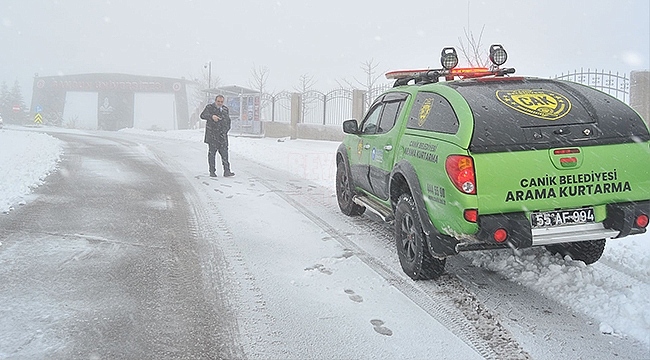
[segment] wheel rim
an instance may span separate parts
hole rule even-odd
[[[408,261],[411,262],[415,259],[416,255],[415,247],[416,245],[416,233],[413,219],[411,215],[407,213],[402,217],[401,222],[401,233],[402,251]]]
[[[349,184],[349,179],[347,175],[347,172],[343,171],[341,174],[340,178],[339,187],[339,191],[340,197],[343,202],[347,202],[350,201],[351,197],[351,192]]]

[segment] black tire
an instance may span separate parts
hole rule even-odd
[[[415,280],[424,280],[437,278],[444,273],[444,268],[446,263],[446,259],[441,260],[433,257],[429,251],[412,195],[405,194],[400,197],[395,210],[395,239],[400,263],[404,272],[410,277]]]
[[[365,211],[365,207],[359,205],[353,202],[353,198],[355,194],[350,176],[350,172],[348,168],[345,164],[345,162],[339,162],[337,167],[336,180],[336,191],[338,204],[340,209],[345,215],[352,216],[357,216],[362,215]]]
[[[582,261],[587,265],[593,264],[599,260],[603,253],[606,242],[605,238],[600,240],[594,240],[578,242],[553,245],[546,246],[547,250],[554,254],[558,253],[564,256],[569,255],[574,260]]]

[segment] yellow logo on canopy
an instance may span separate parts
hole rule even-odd
[[[433,101],[433,98],[427,98],[424,102],[419,112],[418,124],[421,128],[426,121],[426,120],[431,110]]]
[[[496,91],[496,97],[507,106],[522,113],[535,117],[547,120],[558,120],[567,114],[571,109],[571,103],[568,98],[558,93],[547,90],[535,89],[522,89],[518,90],[500,90]]]

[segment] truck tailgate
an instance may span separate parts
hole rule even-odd
[[[564,147],[545,150],[535,150],[473,154],[476,172],[476,181],[479,209],[480,214],[491,214],[526,211],[548,210],[562,208],[575,208],[620,202],[646,200],[650,199],[650,142],[577,147]]]

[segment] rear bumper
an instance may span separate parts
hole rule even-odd
[[[550,228],[542,228],[532,229],[530,222],[525,213],[515,213],[479,216],[479,231],[472,240],[460,241],[455,247],[456,252],[502,248],[510,247],[519,249],[530,247],[593,240],[620,238],[630,235],[645,233],[646,228],[639,228],[635,222],[637,217],[641,214],[650,215],[650,201],[620,203],[607,205],[607,218],[601,223],[593,223],[562,226]],[[506,241],[498,244],[492,236],[497,229],[505,229],[508,234]]]
[[[532,246],[539,246],[552,244],[573,242],[606,239],[617,237],[620,233],[620,231],[605,228],[602,223],[592,223],[588,224],[584,224],[552,228],[548,228],[532,229],[533,242]]]

